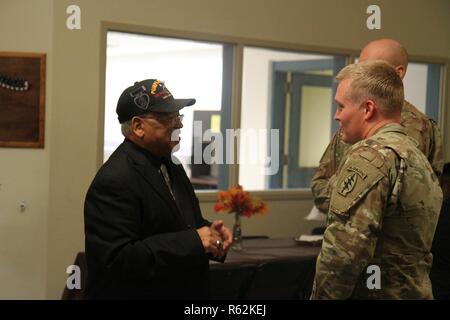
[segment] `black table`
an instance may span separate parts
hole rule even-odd
[[[212,299],[305,299],[309,297],[315,268],[315,259],[320,251],[320,247],[300,246],[292,239],[252,239],[243,241],[243,250],[238,252],[230,250],[224,263],[210,261],[210,278]],[[63,291],[62,300],[74,300],[83,299],[83,293],[86,283],[87,269],[85,252],[78,252],[74,264],[79,266],[81,270],[81,290],[68,290],[66,286]]]
[[[309,299],[315,268],[315,261],[320,251],[320,246],[300,246],[292,239],[285,238],[283,239],[259,239],[243,240],[243,251],[236,251],[230,250],[224,263],[210,262],[210,271],[211,293],[213,299]]]

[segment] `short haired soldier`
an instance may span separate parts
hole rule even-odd
[[[436,174],[439,176],[442,172],[443,166],[443,152],[442,141],[440,131],[436,123],[421,112],[406,100],[404,99],[400,123],[405,127],[406,134],[417,141],[418,147],[426,156]],[[325,214],[328,210],[330,195],[329,184],[329,180],[336,172],[350,146],[342,141],[340,129],[334,135],[330,143],[321,158],[319,166],[312,179],[311,186],[316,207]],[[392,65],[402,80],[406,73],[408,62],[408,54],[402,45],[397,41],[390,39],[380,39],[371,42],[364,47],[359,57],[361,62],[371,60],[382,60],[386,61]]]
[[[437,177],[427,159],[406,134],[405,129],[399,124],[404,97],[402,81],[391,65],[383,61],[367,61],[345,67],[337,76],[339,83],[335,98],[338,107],[335,116],[340,124],[342,141],[352,145],[338,171],[331,181],[331,194],[327,225],[316,267],[312,299],[433,299],[429,275],[432,259],[430,251],[442,201],[442,194]],[[378,282],[370,283],[368,271],[373,270],[373,265],[380,270]]]

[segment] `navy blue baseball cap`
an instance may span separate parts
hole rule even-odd
[[[175,99],[162,81],[155,79],[149,79],[138,82],[124,90],[118,101],[116,111],[120,123],[126,122],[135,116],[139,116],[149,112],[160,112],[164,113],[175,112],[187,106],[193,105],[196,101],[195,99]]]

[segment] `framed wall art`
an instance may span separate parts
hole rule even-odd
[[[45,117],[45,83],[46,55],[39,53],[26,53],[0,52],[0,147],[44,148]]]

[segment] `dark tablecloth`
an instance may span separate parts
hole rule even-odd
[[[278,239],[249,239],[243,241],[243,251],[230,250],[224,263],[210,261],[210,271],[211,293],[212,299],[305,299],[309,297],[315,268],[315,260],[321,248],[317,246],[300,246],[292,238]],[[84,252],[78,252],[74,264],[80,266],[82,278],[80,290],[75,289],[69,290],[65,285],[62,297],[63,300],[74,300],[83,299],[83,290],[85,286],[87,274],[86,260]]]

